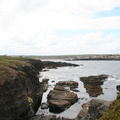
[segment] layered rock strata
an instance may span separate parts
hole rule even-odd
[[[96,97],[101,94],[103,94],[103,92],[101,86],[101,84],[102,86],[104,82],[108,77],[108,75],[99,75],[95,76],[81,77],[80,79],[84,84],[85,89],[86,87],[86,92],[88,92],[90,96],[95,97]]]
[[[38,71],[42,70],[43,66],[43,63],[39,60],[29,60],[25,61],[15,60],[13,61],[8,61],[3,65],[4,64],[0,64],[0,69],[1,67],[0,74],[1,74],[0,79],[0,120],[26,120],[30,118],[30,117],[34,115],[41,103],[42,96],[43,92],[43,88],[42,83],[39,82],[39,76],[38,78],[39,73]]]
[[[48,96],[47,100],[48,98],[49,108],[50,112],[59,113],[70,107],[70,106],[76,102],[77,102],[78,98],[76,94],[72,92],[67,91],[67,90],[62,87],[58,85],[56,85],[54,89],[55,90],[51,90],[48,95]]]

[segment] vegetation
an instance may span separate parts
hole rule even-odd
[[[16,57],[6,56],[0,56],[0,66],[1,64],[5,64],[5,65],[9,63],[24,63],[26,61],[24,60],[30,59],[26,57],[24,58],[20,57]]]
[[[29,96],[27,96],[29,104],[31,107],[33,104],[33,99]]]
[[[110,106],[109,110],[106,112],[100,120],[120,120],[120,93],[119,91],[117,99],[114,101],[113,102]]]
[[[4,83],[5,80],[8,80],[9,77],[9,81],[11,77],[11,81],[13,77],[14,79],[14,76],[19,72],[12,68],[16,68],[21,65],[28,65],[30,64],[25,61],[29,58],[14,57],[6,56],[0,56],[0,84]]]

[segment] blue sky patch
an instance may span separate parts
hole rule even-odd
[[[62,30],[57,30],[53,33],[58,37],[63,38],[67,38],[74,37],[78,35],[83,35],[88,33],[100,31],[104,32],[104,34],[105,36],[111,34],[109,33],[113,33],[117,38],[120,38],[120,29],[114,29],[110,30],[112,29],[102,30],[67,30],[63,29],[65,30],[60,29]]]
[[[105,10],[97,12],[95,15],[96,18],[100,18],[114,16],[120,16],[120,7],[117,7],[111,10]]]

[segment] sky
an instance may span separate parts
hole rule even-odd
[[[70,55],[77,54],[75,55],[82,54],[120,54],[120,0],[0,0],[0,55]]]

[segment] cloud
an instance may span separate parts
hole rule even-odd
[[[80,0],[82,1],[76,0],[56,0],[58,1],[52,0],[14,0],[8,1],[10,0],[4,0],[3,2],[2,0],[1,11],[0,9],[1,16],[2,28],[6,29],[10,27],[14,27],[20,29],[24,29],[22,28],[28,29],[28,27],[35,30],[36,29],[45,29],[43,30],[50,29],[99,29],[111,29],[120,28],[120,23],[119,25],[120,17],[116,16],[103,18],[101,19],[93,19],[96,12],[103,10],[109,10],[114,8],[115,7],[120,6],[120,1],[118,0],[106,0],[108,1],[102,0],[93,0],[87,1],[89,0]]]
[[[54,31],[41,31],[38,33],[32,33],[30,36],[30,38],[25,36],[24,37],[24,32],[22,33],[20,33],[21,38],[19,37],[17,37],[18,34],[16,33],[16,37],[14,37],[14,35],[8,34],[9,41],[5,40],[2,41],[2,44],[0,44],[0,48],[7,48],[5,49],[0,49],[1,53],[4,54],[24,54],[49,55],[54,54],[52,55],[67,54],[76,54],[95,53],[114,53],[119,47],[119,45],[120,39],[116,38],[114,34],[112,33],[105,35],[104,32],[98,31],[94,32],[90,32],[85,34],[76,35],[72,37],[61,38],[57,37],[54,33]]]
[[[96,13],[100,11],[112,10],[117,7],[120,7],[120,0],[1,0],[0,3],[0,54],[57,54],[76,54],[88,52],[93,53],[96,48],[96,52],[100,53],[109,52],[113,52],[118,49],[118,42],[120,42],[119,38],[116,38],[115,35],[106,35],[100,31],[104,30],[115,29],[120,29],[120,17],[118,14],[113,16],[105,16],[101,18],[96,18]],[[96,31],[84,34],[77,35],[73,37],[63,38],[65,37],[58,37],[55,33],[56,30],[94,30]]]

